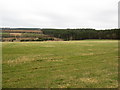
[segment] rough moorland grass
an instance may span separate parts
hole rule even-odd
[[[60,41],[32,42],[4,42],[3,45],[3,88],[54,88],[114,88],[118,87],[118,81],[117,83],[118,75],[118,41],[116,40],[87,40],[83,41]]]

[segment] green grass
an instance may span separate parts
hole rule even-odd
[[[10,34],[8,33],[0,32],[0,34]]]
[[[118,86],[118,81],[117,83],[118,77],[118,41],[116,40],[84,40],[82,41],[54,41],[34,42],[3,42],[3,62],[2,60],[3,66],[3,88],[117,88]]]

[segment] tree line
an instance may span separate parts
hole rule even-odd
[[[43,33],[44,34],[45,34],[55,37],[60,38],[66,41],[71,40],[78,40],[93,39],[119,39],[120,33],[120,29],[114,29],[102,30],[88,29],[42,29]]]

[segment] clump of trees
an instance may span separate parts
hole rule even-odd
[[[120,29],[116,29],[102,30],[88,29],[42,29],[43,33],[44,34],[45,34],[58,38],[60,38],[67,41],[70,40],[77,40],[92,39],[119,39],[119,36],[118,38],[120,31]]]

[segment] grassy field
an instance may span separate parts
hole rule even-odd
[[[118,81],[117,83],[118,75],[118,41],[116,40],[84,40],[82,41],[54,41],[34,42],[3,42],[3,84],[2,82],[3,88],[114,88],[118,87]]]

